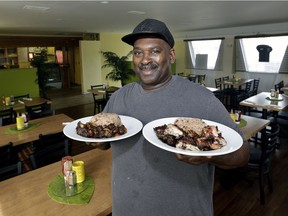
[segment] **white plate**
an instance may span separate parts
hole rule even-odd
[[[65,126],[63,130],[64,134],[68,137],[74,140],[86,142],[108,142],[120,140],[128,138],[136,134],[142,129],[143,125],[139,120],[132,117],[120,115],[119,116],[123,124],[126,128],[127,129],[127,133],[116,137],[110,138],[89,138],[81,136],[76,133],[76,128],[79,121],[83,123],[89,122],[92,117],[92,116],[81,118],[73,121]]]
[[[145,125],[142,131],[143,134],[146,139],[147,140],[154,145],[158,147],[167,151],[168,151],[185,155],[198,156],[211,156],[222,155],[230,153],[235,151],[241,147],[243,142],[243,140],[241,136],[234,130],[222,124],[216,122],[205,120],[203,120],[206,124],[218,126],[219,131],[221,131],[223,136],[227,142],[227,145],[221,148],[221,149],[206,151],[198,151],[200,152],[180,149],[170,146],[158,139],[154,130],[155,127],[161,126],[165,124],[174,123],[175,121],[178,117],[172,117],[170,118],[166,118],[155,120]]]

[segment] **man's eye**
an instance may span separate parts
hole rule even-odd
[[[154,54],[159,54],[161,52],[158,50],[152,50],[151,53]]]
[[[140,51],[134,51],[134,55],[138,56],[142,54],[142,52]]]

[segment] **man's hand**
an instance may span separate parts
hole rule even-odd
[[[103,150],[107,150],[111,147],[110,144],[111,143],[101,143],[103,142],[99,143],[101,142],[96,143],[86,142],[87,145],[90,145],[98,149]]]
[[[177,159],[184,162],[194,165],[199,165],[207,163],[209,163],[212,157],[210,156],[192,156],[180,154],[176,154]]]

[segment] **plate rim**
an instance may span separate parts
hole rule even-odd
[[[226,128],[234,132],[237,137],[240,144],[239,144],[231,149],[231,147],[227,147],[226,145],[227,150],[223,151],[224,147],[218,150],[204,151],[198,151],[200,152],[195,151],[180,149],[170,146],[163,142],[159,139],[157,140],[158,144],[151,142],[151,139],[149,139],[149,136],[147,137],[148,128],[150,130],[151,125],[152,125],[160,121],[169,120],[170,122],[174,121],[178,118],[195,118],[193,117],[169,117],[165,118],[160,118],[149,122],[143,127],[142,132],[143,135],[146,140],[153,145],[159,148],[169,152],[186,155],[191,156],[216,156],[223,155],[231,153],[240,149],[243,144],[244,141],[241,135],[236,131],[234,129],[227,126],[221,123],[205,119],[201,119],[208,124],[209,121],[209,125],[215,124],[218,126]],[[154,139],[156,135],[156,134],[153,129],[154,135]],[[197,118],[200,119],[202,118]],[[166,122],[169,123],[168,121]],[[157,125],[160,126],[162,125]]]
[[[76,132],[72,135],[76,135],[76,137],[71,135],[67,130],[71,127],[74,126],[76,131],[76,126],[79,121],[83,121],[83,123],[85,123],[95,115],[90,115],[92,116],[88,116],[76,119],[66,125],[65,126],[63,129],[63,133],[68,137],[71,139],[78,141],[85,142],[110,142],[117,141],[121,140],[126,139],[137,134],[138,133],[143,129],[143,123],[139,120],[136,118],[130,116],[122,115],[118,115],[120,118],[123,124],[127,129],[127,133],[116,137],[108,138],[90,138],[78,135]],[[137,123],[137,127],[132,127],[136,130],[131,133],[129,133],[129,131],[127,127],[124,122],[128,120],[133,120],[133,123]]]

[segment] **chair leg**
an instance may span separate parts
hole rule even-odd
[[[97,107],[95,103],[94,104],[94,116],[96,113],[96,109]]]
[[[265,198],[264,183],[264,173],[262,169],[264,169],[260,167],[259,176],[259,184],[260,198],[260,202],[263,206],[265,203]]]
[[[273,192],[273,188],[272,179],[272,175],[270,171],[267,173],[268,179],[269,191],[272,192]]]

